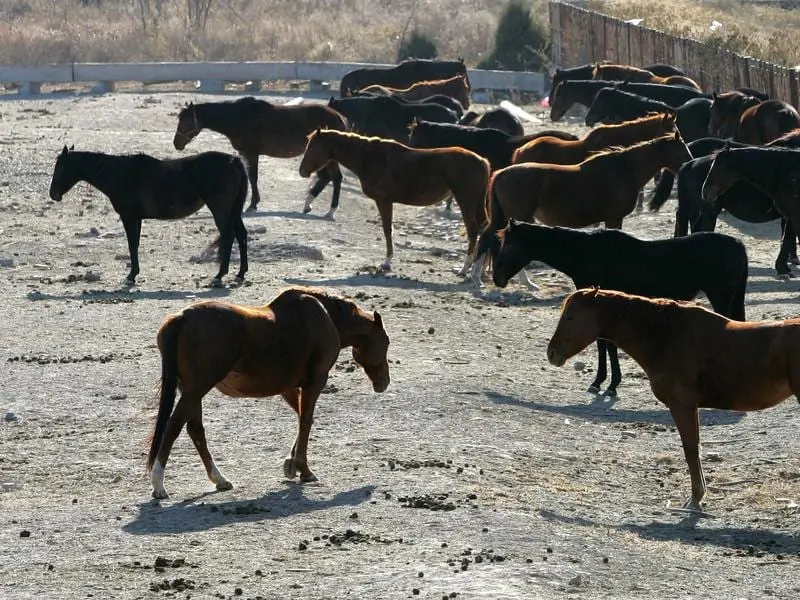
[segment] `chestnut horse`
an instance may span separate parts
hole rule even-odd
[[[677,85],[684,86],[700,90],[700,86],[692,79],[683,75],[671,75],[666,77],[662,77],[654,74],[650,71],[626,65],[603,64],[599,64],[595,67],[592,79],[645,83],[652,83],[670,85]]]
[[[595,289],[578,290],[566,299],[554,334],[548,345],[547,356],[551,364],[560,366],[600,337],[614,343],[638,363],[647,374],[653,394],[669,409],[679,433],[690,474],[692,494],[685,507],[696,512],[707,490],[699,455],[699,408],[744,411],[762,410],[777,405],[791,395],[800,396],[800,319],[757,322],[736,322],[694,304],[663,299],[654,299],[612,291]]]
[[[246,307],[215,301],[197,302],[166,318],[158,332],[157,341],[162,360],[160,400],[147,461],[155,498],[168,498],[164,483],[164,471],[172,447],[184,424],[202,460],[208,477],[220,491],[231,489],[232,485],[219,471],[208,450],[202,418],[202,398],[214,388],[230,397],[265,397],[280,394],[298,416],[298,430],[295,442],[282,467],[287,478],[294,478],[299,471],[301,481],[306,482],[318,479],[308,467],[307,446],[315,405],[341,349],[352,345],[352,359],[364,369],[376,392],[384,392],[390,381],[387,353],[389,341],[379,314],[366,312],[349,300],[312,288],[293,288],[283,292],[269,304],[259,307]],[[182,396],[175,407],[176,390],[179,386]]]
[[[608,228],[621,228],[624,218],[634,210],[639,192],[648,180],[663,167],[676,172],[683,163],[692,158],[679,133],[675,133],[623,148],[613,148],[596,154],[576,165],[563,165],[532,163],[515,164],[495,172],[490,182],[491,222],[481,235],[472,272],[472,281],[480,285],[486,254],[494,259],[499,248],[496,232],[506,227],[509,218],[530,222],[535,219],[545,224],[577,228],[603,223]]]
[[[489,161],[470,151],[455,147],[432,149],[411,148],[395,141],[332,130],[318,130],[309,136],[308,144],[299,169],[301,177],[306,177],[329,162],[336,161],[359,177],[363,193],[375,201],[379,212],[386,244],[386,257],[379,267],[380,271],[390,271],[394,249],[392,231],[393,207],[395,203],[416,206],[431,206],[452,194],[461,211],[468,239],[467,257],[460,274],[465,275],[471,266],[477,237],[488,221],[486,194],[491,171]]]
[[[343,76],[340,82],[340,97],[347,97],[357,91],[374,84],[397,88],[406,88],[417,82],[444,79],[463,74],[469,86],[468,73],[463,58],[457,60],[451,61],[420,59],[408,59],[391,68],[368,68],[356,69]]]
[[[246,97],[233,101],[196,104],[189,103],[180,113],[173,144],[177,150],[182,150],[206,127],[227,137],[233,147],[243,158],[247,164],[252,196],[248,211],[255,210],[260,200],[257,184],[259,155],[281,158],[288,158],[301,155],[305,148],[307,135],[320,127],[343,130],[347,129],[344,118],[331,108],[318,104],[283,106],[250,97]],[[336,163],[331,163],[317,173],[318,180],[308,190],[309,197],[315,198],[331,181],[333,185],[332,201],[327,217],[333,219],[339,204],[342,175]]]
[[[794,247],[794,232],[800,232],[800,198],[798,198],[798,180],[800,180],[800,151],[790,148],[754,147],[731,149],[727,145],[716,153],[702,187],[702,197],[705,202],[716,204],[717,198],[740,181],[747,182],[772,199],[775,209],[788,220],[787,226],[783,228],[781,248],[775,263],[776,268],[780,277],[793,277],[786,263]]]
[[[413,101],[440,94],[448,96],[458,101],[464,109],[468,109],[470,105],[469,95],[470,89],[467,77],[461,74],[447,79],[417,82],[406,88],[399,89],[386,86],[369,86],[360,91],[367,93],[374,93],[400,97],[404,99]]]
[[[675,132],[675,115],[670,113],[649,115],[641,118],[613,125],[602,125],[592,130],[583,138],[576,141],[564,140],[549,136],[540,137],[529,142],[517,149],[513,156],[513,163],[533,162],[553,164],[577,164],[587,159],[591,153],[614,146],[628,146]]]
[[[713,95],[708,131],[710,135],[722,138],[730,137],[742,143],[759,145],[768,143],[799,127],[800,127],[800,115],[794,107],[785,102],[773,99],[764,101],[737,91],[733,91]]]

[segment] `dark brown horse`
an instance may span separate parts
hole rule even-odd
[[[530,222],[537,220],[545,224],[576,228],[602,223],[608,228],[621,228],[624,218],[634,210],[639,192],[648,180],[663,167],[676,172],[684,162],[692,158],[679,133],[675,133],[625,148],[614,148],[595,154],[578,165],[563,165],[532,163],[515,164],[495,172],[490,182],[491,222],[481,235],[472,272],[472,280],[480,285],[487,253],[493,259],[500,248],[495,232],[505,228],[509,218]]]
[[[210,129],[227,137],[235,150],[240,153],[247,165],[252,192],[251,202],[247,210],[255,210],[260,200],[257,184],[259,155],[281,158],[300,156],[304,151],[308,134],[321,127],[332,129],[346,130],[346,124],[342,116],[329,107],[318,104],[283,106],[250,97],[245,97],[235,101],[189,104],[180,112],[178,125],[173,142],[176,149],[182,150],[204,129]],[[315,199],[329,182],[333,182],[333,196],[328,218],[333,219],[339,204],[342,175],[337,164],[331,163],[317,173],[318,180],[309,188],[308,196]]]
[[[715,94],[712,101],[708,131],[710,135],[722,138],[730,137],[742,143],[761,145],[772,141],[795,129],[800,127],[800,114],[790,104],[774,99],[764,101],[737,91],[732,91],[721,94]]]
[[[465,75],[469,86],[468,73],[462,58],[452,61],[417,59],[406,60],[391,68],[365,68],[353,70],[345,75],[340,82],[340,97],[346,97],[371,85],[381,85],[400,89],[408,87],[418,82],[445,79],[458,75]]]
[[[554,94],[558,86],[565,81],[578,80],[589,80],[594,78],[595,70],[597,64],[606,64],[605,63],[593,63],[567,68],[556,68],[552,75],[551,87],[548,96],[548,101],[552,105]],[[653,64],[644,67],[644,70],[656,75],[663,77],[667,77],[675,75],[687,75],[682,70],[671,65],[659,64]]]
[[[376,202],[381,219],[386,245],[386,258],[380,266],[381,271],[389,271],[394,250],[392,235],[393,203],[416,206],[434,205],[452,193],[461,211],[468,238],[467,258],[460,274],[466,274],[471,264],[477,236],[488,221],[486,194],[490,173],[489,161],[463,148],[422,149],[412,148],[394,141],[331,130],[318,130],[309,137],[307,148],[300,166],[300,175],[306,177],[329,162],[336,161],[359,177],[363,193]]]
[[[237,157],[219,152],[206,152],[176,160],[160,160],[145,154],[125,155],[113,155],[96,152],[75,151],[64,146],[55,163],[49,194],[54,201],[59,201],[78,181],[85,181],[107,196],[122,222],[126,235],[131,262],[130,271],[124,283],[132,287],[139,272],[138,253],[142,221],[146,219],[168,220],[184,218],[207,206],[211,212],[220,234],[219,243],[220,269],[211,286],[222,286],[222,279],[228,272],[233,239],[237,238],[240,254],[240,269],[236,277],[237,283],[241,283],[248,269],[247,252],[247,234],[241,215],[247,192],[247,174],[243,164]]]
[[[308,467],[307,447],[316,402],[341,349],[352,346],[353,360],[364,369],[376,392],[384,392],[390,381],[387,353],[389,341],[379,314],[366,312],[350,301],[314,288],[291,288],[268,304],[260,307],[246,307],[215,301],[198,302],[167,318],[158,331],[157,341],[162,360],[160,400],[147,461],[155,498],[168,498],[164,483],[164,471],[174,442],[184,425],[202,460],[208,477],[220,491],[234,487],[219,471],[208,449],[202,417],[202,398],[214,388],[230,397],[266,397],[280,394],[298,416],[298,430],[296,440],[283,465],[285,477],[292,479],[299,473],[301,482],[316,481],[316,477]],[[181,399],[175,406],[176,391],[180,387]]]
[[[790,148],[754,147],[731,149],[726,146],[715,154],[702,188],[701,194],[704,201],[714,205],[720,196],[740,181],[748,183],[771,198],[778,213],[788,219],[788,226],[783,229],[781,248],[775,263],[780,277],[792,277],[786,262],[794,248],[793,237],[795,232],[800,232],[800,197],[798,197],[798,181],[800,181],[800,151]]]
[[[698,408],[744,411],[763,410],[777,405],[791,395],[800,396],[800,319],[759,322],[736,322],[694,304],[662,299],[653,299],[612,291],[601,291],[595,288],[579,290],[566,299],[554,334],[548,346],[547,355],[550,363],[558,367],[599,338],[613,342],[640,365],[647,375],[654,395],[669,409],[679,433],[691,478],[692,495],[684,507],[698,512],[707,489],[699,454],[699,423]]]
[[[367,93],[375,93],[393,96],[397,96],[410,101],[418,101],[433,95],[443,95],[453,98],[459,102],[464,109],[468,109],[470,105],[469,95],[470,89],[467,77],[462,75],[457,75],[447,79],[417,82],[406,88],[393,88],[386,86],[370,86],[360,91]]]
[[[614,146],[629,146],[668,134],[676,131],[674,114],[655,114],[619,124],[597,126],[582,139],[575,141],[564,140],[546,136],[530,141],[514,152],[513,163],[533,162],[553,164],[577,164],[587,159],[592,153]]]
[[[466,125],[481,128],[497,129],[506,133],[512,136],[520,136],[524,135],[524,129],[519,119],[503,108],[496,108],[480,113],[472,110],[464,114],[458,122],[459,125]]]
[[[654,74],[650,71],[626,65],[602,64],[598,64],[595,68],[592,79],[595,79],[630,82],[649,83],[671,85],[679,85],[689,87],[700,90],[699,85],[692,79],[683,75],[674,75],[663,77]]]

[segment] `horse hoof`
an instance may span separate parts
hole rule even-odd
[[[234,279],[234,284],[238,286],[239,285],[243,285],[245,281],[245,277],[243,276],[239,276],[237,275]]]
[[[778,273],[777,275],[777,279],[783,281],[787,281],[792,278],[792,274],[790,273]]]
[[[126,278],[123,283],[123,286],[127,287],[131,287],[135,286],[135,280],[128,278]]]
[[[307,214],[312,211],[311,207],[307,206],[305,207],[304,207],[302,212],[303,214]]]
[[[382,262],[378,267],[378,272],[383,273],[387,273],[391,271],[391,264],[387,262]]]
[[[152,492],[152,497],[157,500],[165,499],[169,498],[169,496],[165,489],[157,490],[154,489]]]
[[[245,211],[247,213],[253,212],[257,210],[257,204],[253,204],[251,203],[247,208]]]
[[[233,489],[233,487],[232,483],[226,480],[225,481],[221,481],[216,484],[216,489],[219,491],[227,491]]]
[[[603,394],[603,396],[610,399],[612,398],[616,398],[617,396],[617,391],[615,390],[607,389]]]
[[[335,221],[335,213],[330,211],[323,217],[327,220],[332,221],[332,222]]]
[[[221,278],[217,277],[216,277],[211,280],[210,287],[215,288],[222,288],[223,286]]]
[[[309,471],[307,474],[301,474],[300,479],[301,483],[307,483],[314,482],[318,481],[318,478],[313,473]]]
[[[587,393],[598,395],[600,394],[600,390],[598,386],[592,385],[587,389]]]
[[[286,457],[283,464],[283,469],[285,477],[289,479],[294,479],[297,473],[293,457]]]

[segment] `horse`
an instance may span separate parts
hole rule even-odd
[[[220,262],[219,270],[210,285],[221,288],[223,278],[228,272],[234,235],[237,240],[240,253],[240,268],[236,278],[236,283],[242,283],[248,269],[247,250],[247,233],[241,214],[247,194],[247,172],[241,160],[234,156],[219,152],[205,152],[189,157],[171,160],[161,160],[145,154],[114,155],[97,152],[78,151],[65,146],[56,159],[49,191],[50,198],[58,202],[78,181],[85,181],[107,196],[122,222],[126,234],[131,266],[124,283],[132,287],[140,271],[138,253],[142,220],[147,219],[167,220],[184,218],[207,206],[213,217],[220,235],[218,242]]]
[[[390,97],[377,97],[368,97],[330,98],[328,106],[343,115],[351,125],[352,130],[363,135],[382,137],[406,143],[409,136],[409,127],[415,118],[433,122],[454,123],[458,120],[456,113],[438,104],[416,104]]]
[[[584,138],[573,141],[546,136],[535,139],[518,148],[513,155],[513,163],[533,162],[553,164],[577,164],[587,159],[591,153],[613,146],[628,146],[676,131],[674,113],[654,114],[616,125],[602,125],[589,132]]]
[[[431,60],[425,59],[408,59],[391,68],[366,68],[353,70],[341,78],[340,85],[340,97],[346,97],[357,91],[374,84],[382,85],[395,88],[406,88],[420,81],[425,81],[445,79],[458,75],[463,75],[469,86],[469,81],[467,69],[462,58],[454,61]]]
[[[690,232],[714,231],[719,213],[724,209],[737,219],[752,223],[761,223],[781,219],[781,244],[787,243],[788,263],[799,264],[794,233],[787,221],[776,209],[772,198],[747,182],[740,180],[724,192],[711,204],[702,200],[702,187],[714,158],[712,154],[724,147],[726,143],[731,147],[745,148],[750,146],[715,138],[702,138],[687,145],[694,159],[684,164],[678,172],[678,205],[674,230],[674,237],[685,236]],[[650,211],[658,211],[669,197],[675,175],[668,171],[660,180],[648,206]],[[797,143],[796,135],[772,141],[770,146]],[[775,268],[780,276],[790,272],[788,265],[776,262]]]
[[[700,90],[700,86],[692,79],[684,75],[671,75],[666,77],[662,77],[654,74],[648,70],[626,65],[602,64],[597,64],[594,70],[592,79],[598,79],[644,83],[653,83],[669,85],[679,85]]]
[[[794,245],[793,241],[795,232],[800,232],[800,203],[797,196],[798,184],[800,177],[800,151],[790,148],[766,147],[733,148],[724,147],[715,154],[702,188],[702,199],[713,204],[722,193],[729,189],[738,181],[746,181],[772,199],[776,210],[787,219],[780,250],[775,266],[779,276],[787,278],[792,276],[786,262]]]
[[[524,136],[524,130],[522,125],[518,118],[513,115],[503,108],[494,108],[478,114],[474,109],[464,114],[458,122],[459,125],[467,125],[480,128],[496,129],[507,133],[512,136]]]
[[[589,108],[599,91],[606,88],[615,88],[664,103],[673,109],[675,109],[692,99],[708,97],[697,90],[683,86],[673,86],[661,84],[641,83],[631,83],[601,80],[573,80],[562,83],[555,92],[551,106],[550,117],[552,121],[559,121],[573,105],[577,103]]]
[[[437,94],[426,97],[420,100],[410,100],[397,96],[393,96],[390,94],[379,94],[371,92],[359,91],[354,93],[347,97],[369,97],[384,96],[388,95],[402,103],[415,105],[426,104],[437,104],[454,112],[459,119],[463,117],[464,109],[458,101],[448,96],[441,94]]]
[[[572,134],[556,130],[547,130],[524,136],[512,136],[498,129],[439,123],[415,120],[410,127],[409,143],[412,147],[425,148],[439,148],[457,146],[472,151],[488,160],[493,171],[508,166],[512,163],[512,155],[517,148],[533,140],[546,135],[563,139],[578,139]],[[447,198],[445,210],[450,212],[452,199]]]
[[[547,348],[548,361],[555,366],[563,366],[567,360],[601,337],[617,345],[640,365],[647,375],[654,395],[669,409],[680,436],[691,479],[692,498],[683,506],[697,512],[707,490],[699,455],[699,408],[745,411],[761,410],[775,406],[793,394],[800,397],[800,387],[796,375],[800,370],[800,320],[749,322],[733,321],[697,305],[665,299],[652,299],[616,291],[605,291],[594,288],[579,290],[566,299],[556,328]]]
[[[472,271],[472,280],[479,285],[487,253],[491,259],[496,255],[498,246],[495,232],[505,228],[509,217],[528,222],[536,219],[544,224],[571,227],[584,227],[603,222],[607,228],[621,228],[623,219],[635,209],[639,192],[646,182],[662,168],[675,170],[692,157],[679,134],[675,133],[623,148],[613,148],[599,152],[577,165],[562,165],[531,163],[515,164],[493,173],[489,189],[491,219],[489,226],[481,234]]]
[[[470,87],[467,78],[462,75],[457,75],[447,79],[424,81],[417,82],[406,88],[394,88],[386,86],[370,86],[361,90],[368,93],[378,92],[391,96],[398,96],[408,100],[420,100],[428,96],[442,94],[453,98],[459,102],[464,109],[468,109],[470,104],[469,97]]]
[[[299,474],[301,483],[318,480],[308,466],[307,449],[315,405],[341,349],[352,346],[352,359],[364,369],[376,393],[385,392],[390,382],[387,354],[389,340],[379,313],[369,313],[351,301],[315,288],[298,287],[286,290],[266,306],[248,307],[210,300],[195,303],[167,317],[158,330],[157,340],[162,366],[158,411],[153,430],[147,462],[153,488],[152,496],[159,499],[168,497],[164,484],[164,472],[172,446],[184,425],[202,460],[208,477],[218,490],[232,490],[232,484],[219,470],[208,449],[202,417],[202,398],[214,388],[231,397],[266,397],[280,394],[298,416],[298,431],[294,444],[283,464],[284,475],[291,480]],[[176,390],[179,386],[182,396],[175,406]]]
[[[506,229],[498,233],[501,243],[499,252],[494,262],[493,282],[502,288],[532,260],[540,261],[570,277],[577,289],[594,286],[652,297],[664,297],[676,300],[692,300],[701,292],[705,293],[715,311],[733,320],[745,321],[745,295],[748,273],[748,260],[744,244],[731,236],[715,233],[700,233],[687,237],[653,241],[641,240],[618,230],[585,231],[517,222],[512,219]],[[611,366],[611,383],[603,395],[615,397],[622,378],[616,347],[605,340],[597,339],[598,365],[597,375],[587,391],[598,395],[607,376],[606,352]]]
[[[247,211],[256,210],[260,199],[258,187],[258,163],[260,155],[282,158],[298,157],[303,152],[307,135],[319,127],[346,130],[346,124],[342,116],[324,105],[314,104],[283,106],[250,97],[245,97],[238,100],[195,104],[190,103],[180,111],[173,143],[176,150],[182,150],[205,128],[215,131],[227,137],[233,147],[243,158],[247,166],[252,192],[251,201]],[[327,217],[333,219],[339,204],[342,176],[337,164],[329,164],[317,174],[317,180],[308,191],[309,198],[316,198],[329,182],[333,183],[332,201]]]
[[[598,123],[612,124],[631,120],[654,112],[659,113],[674,112],[677,127],[684,139],[688,142],[707,136],[709,113],[712,101],[705,98],[696,98],[688,101],[676,109],[672,109],[669,105],[615,88],[604,88],[598,92],[591,105],[585,119],[585,124],[592,127]]]
[[[309,136],[308,144],[299,169],[300,175],[305,178],[331,160],[342,164],[359,178],[363,192],[375,201],[379,212],[386,244],[386,256],[379,269],[384,272],[390,270],[394,249],[392,234],[393,203],[417,206],[428,206],[443,200],[447,195],[452,194],[461,211],[468,239],[467,257],[460,274],[465,275],[470,268],[478,234],[485,226],[488,220],[486,196],[490,174],[490,166],[487,160],[470,151],[460,148],[423,149],[411,148],[395,141],[332,130],[318,130]]]
[[[563,82],[573,80],[590,80],[594,78],[596,63],[592,63],[570,68],[556,68],[552,77],[551,86],[548,95],[548,102],[552,105],[554,93],[559,85]],[[686,75],[684,71],[671,65],[657,64],[644,67],[645,70],[662,77],[668,77],[674,75]]]
[[[708,131],[709,135],[723,138],[730,137],[740,142],[751,144],[765,144],[800,126],[800,115],[794,107],[787,103],[775,99],[762,101],[758,98],[734,91],[713,95]]]

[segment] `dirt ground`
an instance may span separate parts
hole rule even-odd
[[[324,191],[310,216],[300,215],[307,182],[298,175],[299,158],[261,160],[261,211],[248,216],[251,267],[245,287],[207,289],[215,264],[190,262],[216,234],[207,210],[179,222],[145,222],[141,247],[141,274],[133,291],[121,288],[129,258],[120,222],[105,197],[81,183],[58,204],[47,198],[52,167],[62,144],[117,153],[144,151],[160,157],[178,156],[171,143],[179,109],[187,100],[220,100],[187,93],[119,93],[103,96],[61,94],[0,100],[0,282],[3,300],[0,315],[0,597],[5,598],[551,598],[797,598],[800,594],[800,469],[797,402],[793,399],[769,411],[754,414],[703,412],[702,457],[711,487],[705,507],[714,518],[692,519],[673,511],[689,493],[689,475],[669,413],[653,398],[643,372],[626,356],[622,362],[624,380],[614,405],[585,394],[596,361],[593,347],[561,369],[548,365],[544,352],[571,282],[548,268],[532,270],[543,289],[535,295],[513,283],[506,290],[476,289],[456,276],[466,245],[458,218],[440,207],[396,209],[394,273],[374,275],[384,251],[375,208],[348,173],[336,222],[323,220],[331,195]],[[366,308],[380,310],[391,338],[391,386],[379,396],[344,352],[318,405],[308,456],[320,482],[305,485],[284,481],[281,464],[295,433],[294,415],[280,399],[232,400],[212,391],[204,403],[210,449],[235,490],[215,493],[186,434],[179,438],[165,474],[171,498],[156,505],[144,469],[145,439],[152,427],[154,386],[161,369],[154,336],[163,316],[199,298],[218,298],[242,304],[264,304],[292,283],[320,285],[355,298]],[[798,283],[772,277],[778,225],[746,226],[723,217],[719,230],[744,238],[752,261],[746,311],[752,320],[797,316]],[[645,238],[667,237],[672,231],[674,199],[658,214],[634,214],[624,229]],[[222,136],[204,131],[185,152],[231,149]]]

